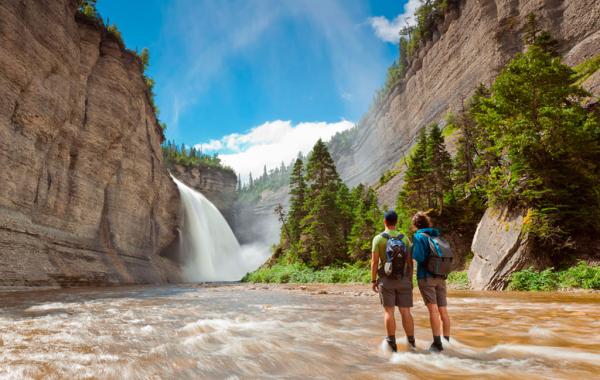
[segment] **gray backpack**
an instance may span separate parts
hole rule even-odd
[[[428,238],[429,246],[429,253],[425,260],[424,264],[427,271],[435,276],[443,277],[446,278],[448,274],[452,271],[453,253],[449,243],[444,239],[438,236],[436,238],[425,233],[421,233]]]

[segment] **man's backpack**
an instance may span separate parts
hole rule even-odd
[[[428,239],[429,245],[429,253],[424,262],[425,267],[428,272],[436,276],[443,277],[445,278],[452,270],[453,253],[450,244],[444,239],[438,236],[434,237],[425,233],[421,233]]]
[[[407,270],[411,262],[410,253],[407,247],[403,241],[404,235],[400,234],[394,237],[384,232],[380,235],[386,239],[387,239],[386,248],[386,261],[383,267],[383,274],[388,277],[395,279],[399,279],[407,275]]]

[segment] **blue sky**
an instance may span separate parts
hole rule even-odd
[[[149,74],[156,82],[155,92],[161,119],[168,124],[166,138],[190,145],[199,145],[206,151],[219,153],[225,162],[244,174],[250,171],[262,171],[263,164],[273,167],[283,161],[287,162],[300,151],[306,151],[319,137],[327,139],[336,132],[349,128],[366,112],[374,93],[383,83],[387,68],[397,57],[396,32],[414,9],[419,0],[172,0],[121,1],[113,0],[98,0],[98,9],[103,17],[118,25],[129,49],[149,47],[151,59]]]

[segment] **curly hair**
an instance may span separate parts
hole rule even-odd
[[[421,211],[418,211],[412,218],[412,225],[417,229],[429,228],[432,227],[432,223],[430,218],[429,217],[425,212]]]

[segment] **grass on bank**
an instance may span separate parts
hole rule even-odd
[[[316,270],[302,264],[296,263],[294,264],[276,264],[270,267],[264,267],[246,275],[242,280],[243,282],[256,283],[359,283],[366,284],[370,283],[370,269],[365,263],[359,263],[352,265],[347,265],[340,267],[328,267],[321,270]],[[469,283],[466,271],[459,271],[450,273],[448,279],[448,283],[454,285],[458,288],[465,289],[469,288]],[[415,285],[416,287],[416,280],[414,280]]]
[[[341,267],[327,267],[320,270],[316,270],[299,263],[293,264],[276,264],[270,267],[264,267],[246,275],[242,280],[243,282],[260,283],[366,283],[370,283],[370,269],[366,268],[363,264],[346,265]]]
[[[302,264],[276,264],[270,267],[264,267],[246,275],[241,281],[252,283],[357,283],[368,284],[370,280],[370,269],[363,263],[338,267],[329,267],[319,270],[313,269]],[[556,271],[551,268],[541,271],[536,271],[530,268],[513,273],[507,290],[524,291],[552,291],[564,289],[591,289],[600,290],[600,266],[593,266],[583,262],[575,266],[562,271]],[[460,289],[468,289],[470,285],[466,271],[454,271],[448,277],[447,282],[455,288]]]
[[[575,266],[562,271],[556,271],[551,268],[540,271],[536,271],[531,268],[513,273],[508,288],[509,290],[526,291],[552,291],[562,289],[571,289],[575,288],[600,290],[600,266],[592,266],[582,261]]]

